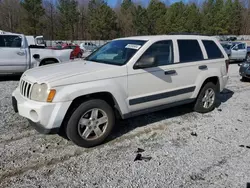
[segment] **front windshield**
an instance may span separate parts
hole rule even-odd
[[[103,63],[115,65],[121,65],[119,66],[126,64],[132,57],[141,47],[141,46],[145,44],[146,41],[138,40],[116,40],[110,42],[99,48],[94,52],[86,58],[86,60],[101,63]]]

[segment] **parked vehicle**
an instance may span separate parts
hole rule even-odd
[[[26,36],[27,41],[29,46],[33,46],[46,47],[46,43],[43,37],[44,36]]]
[[[12,95],[13,105],[15,112],[28,119],[34,128],[44,134],[65,132],[68,138],[78,145],[84,147],[91,147],[102,143],[111,132],[117,118],[125,119],[134,116],[151,112],[178,105],[190,103],[197,112],[204,113],[212,111],[215,107],[217,93],[223,90],[228,80],[228,57],[219,42],[213,37],[190,35],[164,35],[160,36],[141,36],[116,39],[98,49],[84,60],[79,60],[74,63],[68,63],[39,67],[26,71],[21,78],[20,83]]]
[[[21,34],[0,34],[0,74],[22,73],[28,69],[38,66],[46,65],[61,62],[70,61],[70,54],[72,50],[66,50],[62,51],[47,49],[46,48],[33,45],[29,45],[26,36]]]
[[[81,49],[87,52],[87,51],[91,51],[90,52],[96,49],[97,48],[99,47],[91,42],[83,42],[85,43],[81,43],[80,46]]]
[[[64,50],[65,49],[72,49],[70,56],[70,59],[81,58],[84,52],[78,45],[66,44],[62,45],[60,45],[50,48],[53,49],[60,50],[60,49]]]
[[[84,50],[83,50],[77,45],[68,45],[62,48],[65,49],[70,49],[74,50],[71,52],[70,59],[79,58],[81,58],[84,52]]]
[[[222,45],[223,47],[230,59],[231,60],[236,61],[234,60],[240,61],[238,60],[242,61],[246,60],[248,58],[247,43],[241,42],[231,42],[229,43],[222,43]]]
[[[238,65],[240,66],[239,71],[240,76],[242,76],[242,79],[240,80],[245,81],[249,81],[250,79],[250,61],[248,61],[250,60],[246,61]]]

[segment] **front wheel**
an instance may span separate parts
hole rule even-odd
[[[97,99],[93,99],[85,102],[80,105],[73,113],[70,118],[66,127],[66,134],[70,140],[80,147],[91,147],[96,146],[102,143],[110,134],[114,126],[115,122],[115,118],[114,113],[111,107],[105,101]]]
[[[212,111],[215,107],[215,105],[217,93],[216,90],[217,92],[216,86],[211,82],[207,82],[201,90],[196,100],[194,108],[195,111],[201,113],[206,113]]]

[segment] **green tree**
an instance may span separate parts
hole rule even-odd
[[[185,16],[186,20],[186,21],[184,26],[186,31],[189,32],[195,33],[199,33],[201,29],[200,27],[201,23],[201,15],[199,9],[196,5],[196,4],[193,3],[189,5],[186,8]]]
[[[134,22],[135,22],[134,20],[135,18],[134,17],[136,13],[136,8],[132,1],[130,0],[123,0],[122,5],[121,3],[120,9],[118,15],[118,25],[121,32],[120,35],[123,36],[129,36],[134,35],[136,34]]]
[[[232,27],[231,25],[232,32],[231,30],[232,34],[239,35],[241,30],[242,19],[242,15],[243,7],[241,3],[240,4],[239,0],[234,0],[232,7],[232,12],[229,14],[233,15],[231,17]]]
[[[41,31],[40,30],[42,26],[41,18],[45,13],[45,11],[42,5],[42,0],[24,0],[20,2],[22,6],[26,11],[25,18],[24,17],[25,27],[24,31],[25,30],[27,34],[35,35],[40,34]]]
[[[92,38],[96,40],[97,39],[105,40],[115,38],[116,36],[116,32],[117,24],[116,22],[117,18],[115,12],[109,7],[105,1],[101,0],[92,0],[89,2],[88,13],[89,19],[89,23],[88,28]]]
[[[214,0],[208,0],[204,2],[202,6],[202,13],[201,17],[202,15],[201,27],[201,31],[205,34],[214,34],[214,30],[213,26],[214,22]]]
[[[136,10],[134,16],[134,22],[133,22],[135,30],[136,30],[136,35],[147,35],[149,32],[148,23],[148,19],[147,10],[141,6],[140,5],[136,7]]]
[[[213,31],[215,35],[227,34],[227,30],[225,26],[226,24],[226,19],[227,21],[226,16],[227,16],[225,11],[223,10],[225,9],[224,6],[224,0],[215,0],[215,3],[213,9],[214,9],[213,14],[214,14],[213,23],[214,21],[213,26]]]
[[[149,22],[149,34],[157,34],[163,32],[164,28],[161,27],[163,26],[162,23],[164,22],[163,18],[166,13],[166,8],[165,4],[158,0],[151,0],[147,9]]]
[[[58,8],[60,17],[59,19],[60,21],[61,27],[58,33],[60,38],[71,39],[71,40],[75,39],[76,35],[76,26],[79,20],[79,17],[78,4],[76,0],[59,0]]]
[[[179,3],[175,3],[170,6],[166,14],[165,15],[165,26],[166,24],[165,31],[166,33],[173,32],[186,32],[187,30],[187,28],[185,26],[187,19],[186,17],[187,13],[187,9],[186,5],[182,2],[177,2]]]

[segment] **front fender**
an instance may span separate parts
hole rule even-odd
[[[117,103],[119,107],[122,114],[128,113],[128,107],[126,103],[127,95],[127,82],[126,77],[119,77],[121,78],[116,78],[100,80],[82,83],[80,83],[72,85],[61,86],[57,88],[55,88],[56,90],[56,95],[53,101],[54,102],[72,101],[78,97],[96,93],[103,92],[107,92],[111,94],[113,96]]]

